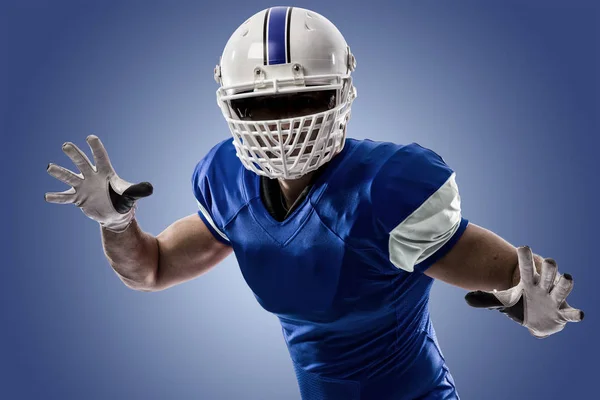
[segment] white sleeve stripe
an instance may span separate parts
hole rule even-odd
[[[460,198],[454,172],[445,183],[409,216],[390,232],[389,243],[390,260],[396,267],[410,272],[414,271],[414,265],[421,263],[441,248],[452,238],[460,226],[461,216]]]
[[[205,218],[209,223],[214,230],[224,239],[229,242],[229,240],[225,234],[219,229],[217,227],[212,218],[208,212],[203,206],[200,202],[197,201],[197,204],[200,211]]]

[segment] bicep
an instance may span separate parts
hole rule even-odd
[[[490,231],[471,223],[470,222],[461,237],[445,255],[426,270],[425,274],[433,278],[438,279],[452,285],[469,290],[502,290],[511,287],[514,268],[517,264],[517,255],[515,247],[497,235]]]
[[[216,239],[207,227],[198,214],[192,214],[175,222],[157,236],[159,260],[156,276],[156,290],[161,290],[195,278],[206,272],[232,253],[232,247]]]

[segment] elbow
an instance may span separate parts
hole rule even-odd
[[[156,271],[153,271],[142,276],[138,276],[134,278],[125,276],[122,274],[113,266],[113,269],[122,282],[126,287],[135,291],[146,292],[153,292],[161,290],[158,283]]]
[[[157,291],[154,285],[136,283],[132,283],[125,280],[122,280],[125,286],[130,289],[135,291],[142,292],[153,292]]]
[[[133,290],[143,292],[157,292],[162,291],[170,287],[170,285],[166,284],[162,278],[161,280],[157,271],[155,271],[144,279],[140,281],[123,281],[127,287]]]

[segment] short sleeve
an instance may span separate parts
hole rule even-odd
[[[462,217],[460,197],[456,181],[455,172],[434,152],[414,143],[406,146],[400,146],[382,166],[374,179],[371,194],[375,217],[379,226],[383,229],[388,237],[388,250],[390,262],[395,266],[408,272],[418,271],[422,272],[446,254],[458,240],[469,222]]]
[[[193,192],[198,206],[198,214],[208,228],[216,239],[225,244],[230,245],[230,241],[224,232],[223,227],[219,225],[214,217],[215,207],[213,194],[211,190],[211,181],[209,172],[218,146],[215,146],[202,160],[198,162],[194,170],[192,177]]]

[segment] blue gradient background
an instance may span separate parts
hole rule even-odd
[[[69,139],[86,149],[85,136],[93,132],[103,139],[119,174],[130,181],[150,180],[156,193],[140,203],[138,217],[143,229],[156,235],[173,221],[197,210],[189,182],[194,165],[214,144],[230,135],[215,103],[212,71],[231,32],[250,15],[273,4],[263,1],[15,1],[1,4],[0,113],[2,134],[3,220],[8,222],[3,239],[0,343],[0,399],[299,399],[299,392],[277,320],[258,306],[231,257],[202,278],[159,293],[133,292],[120,283],[103,256],[98,226],[74,207],[45,204],[42,193],[66,188],[44,172],[48,161],[71,167],[60,146]],[[344,34],[359,62],[354,78],[359,92],[349,129],[349,136],[406,143],[416,141],[439,152],[456,171],[466,218],[494,231],[516,245],[528,244],[538,253],[556,258],[562,271],[574,274],[576,284],[569,303],[586,311],[586,321],[545,340],[537,340],[501,314],[467,308],[463,300],[464,291],[439,282],[434,285],[430,307],[441,345],[463,399],[586,399],[597,398],[600,267],[596,257],[598,233],[598,163],[600,91],[600,9],[592,2],[392,1],[298,1],[293,5],[313,9],[331,19]]]

